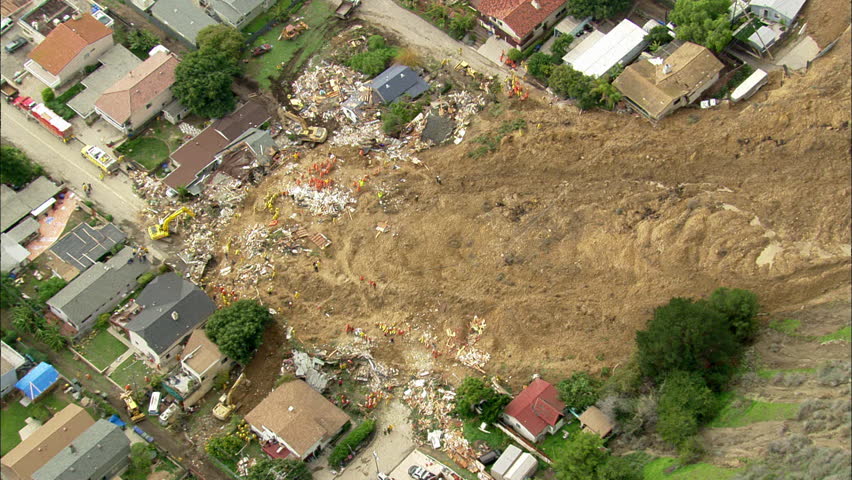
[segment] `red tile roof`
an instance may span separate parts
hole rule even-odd
[[[539,378],[531,383],[505,407],[504,413],[514,418],[524,426],[533,436],[537,436],[548,426],[554,426],[559,420],[566,405],[559,398],[558,392],[553,385]]]
[[[88,46],[112,34],[112,30],[93,17],[89,14],[85,14],[76,20],[72,19],[61,24],[51,31],[44,40],[29,53],[29,58],[35,61],[44,69],[52,74],[57,75]]]
[[[126,122],[135,111],[145,109],[148,103],[173,85],[175,77],[175,70],[180,61],[174,55],[160,51],[147,59],[135,68],[105,91],[95,104],[98,108],[119,124]]]
[[[481,14],[502,20],[518,37],[522,39],[532,32],[536,26],[565,5],[566,0],[537,0],[538,8],[534,6],[532,0],[481,0],[474,2],[474,6]]]

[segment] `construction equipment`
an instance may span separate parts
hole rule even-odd
[[[227,421],[231,415],[237,410],[239,406],[232,403],[232,396],[234,392],[244,378],[244,373],[241,373],[227,393],[220,396],[219,401],[212,411],[214,417],[219,420],[223,421]]]
[[[311,142],[317,144],[325,142],[328,135],[327,129],[323,127],[316,127],[308,126],[307,122],[300,116],[279,107],[278,112],[280,117],[286,117],[286,118],[296,122],[300,125],[301,129],[298,133],[301,140]]]
[[[263,44],[257,47],[256,47],[251,51],[251,55],[256,57],[264,54],[272,50],[272,45],[270,44]]]
[[[339,18],[345,20],[352,12],[356,7],[360,5],[360,0],[342,0],[338,6],[335,11],[335,15]]]
[[[120,397],[125,403],[126,408],[127,412],[131,419],[132,423],[138,423],[144,419],[145,419],[146,415],[140,411],[136,402],[132,397],[132,390],[126,390]]]
[[[182,207],[168,216],[159,224],[148,227],[148,231],[149,237],[153,240],[157,240],[165,238],[170,235],[169,224],[176,218],[182,214],[186,214],[194,218],[195,216],[193,211],[186,207]]]
[[[303,32],[309,29],[309,27],[304,21],[300,21],[295,24],[289,24],[283,28],[278,38],[279,42],[283,38],[287,40],[291,40],[295,38]]]

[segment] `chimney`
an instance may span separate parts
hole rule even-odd
[[[671,65],[667,63],[663,65],[662,73],[665,75],[671,73]]]
[[[76,453],[76,449],[73,444],[69,444],[69,449],[72,454],[75,453]]]
[[[178,321],[179,317],[179,315],[177,311],[173,311],[172,313],[171,311],[171,317],[174,321]]]
[[[532,0],[531,3],[534,9],[535,8],[537,10],[541,9],[541,7],[538,1],[536,0]]]

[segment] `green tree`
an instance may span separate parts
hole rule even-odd
[[[12,146],[4,145],[0,147],[0,174],[0,183],[4,183],[14,187],[22,187],[44,173],[42,167],[30,161],[22,151]]]
[[[32,306],[28,304],[20,304],[12,309],[13,327],[19,331],[34,334],[40,330],[46,325],[44,319],[37,315]]]
[[[508,404],[511,399],[507,396],[498,393],[488,386],[482,379],[475,377],[466,377],[456,391],[454,413],[458,416],[465,419],[479,418],[484,422],[491,424],[498,419],[504,407]],[[477,409],[481,412],[477,414]]]
[[[675,31],[679,40],[690,41],[697,43],[717,52],[721,52],[732,39],[732,32],[729,11],[731,0],[677,0],[669,18],[676,26]]]
[[[239,60],[241,52],[246,42],[246,36],[241,32],[235,28],[224,24],[215,24],[202,28],[197,35],[196,40],[199,49],[210,49],[226,53],[227,55],[235,60]]]
[[[700,426],[710,420],[717,411],[717,400],[713,393],[707,386],[703,378],[698,373],[679,371],[674,371],[667,376],[660,390],[660,399],[658,405],[658,412],[659,416],[657,430],[663,439],[677,447],[687,446],[686,441],[697,433]]]
[[[630,0],[568,0],[568,13],[576,18],[583,18],[591,16],[597,20],[607,19],[627,9],[631,4]]]
[[[577,106],[582,109],[589,109],[598,105],[599,98],[593,91],[597,83],[596,79],[585,75],[575,70],[568,65],[562,64],[554,67],[548,80],[548,85],[559,95],[573,99],[577,102]]]
[[[230,435],[222,435],[212,437],[208,440],[205,446],[205,451],[213,457],[222,461],[227,461],[233,458],[243,446],[244,442],[236,436]]]
[[[578,411],[582,411],[596,402],[598,398],[599,391],[601,386],[600,382],[592,377],[586,372],[576,372],[570,377],[558,383],[556,388],[559,392],[560,398],[568,407]]]
[[[637,470],[634,465],[628,460],[622,457],[613,456],[609,456],[606,462],[599,468],[597,472],[599,480],[642,480],[643,476],[641,470]]]
[[[554,62],[552,57],[540,52],[536,52],[529,57],[526,64],[527,72],[531,75],[542,80],[546,81],[550,75],[554,66]]]
[[[622,94],[608,81],[604,78],[599,78],[595,86],[591,91],[591,93],[599,98],[598,104],[599,103],[611,110],[622,98]]]
[[[147,53],[154,47],[160,43],[158,37],[154,34],[146,30],[138,29],[140,30],[134,30],[129,33],[127,39],[127,47],[131,50]]]
[[[291,459],[275,459],[263,458],[248,470],[248,474],[245,478],[249,480],[311,480],[313,477],[308,465],[303,461]]]
[[[603,448],[604,442],[598,435],[582,432],[577,432],[569,437],[561,455],[555,459],[554,468],[557,480],[594,480],[598,478],[598,472],[607,462],[608,454]]]
[[[231,89],[234,78],[239,72],[238,62],[226,52],[209,49],[202,49],[197,51],[189,53],[177,67],[175,74],[175,81],[172,90],[176,98],[194,113],[204,118],[221,118],[235,109],[235,97]]]
[[[524,59],[523,52],[516,48],[513,48],[509,49],[506,55],[508,59],[514,62],[519,62],[523,60]]]
[[[713,308],[722,313],[728,318],[732,331],[739,342],[746,343],[753,341],[757,333],[758,325],[755,317],[758,312],[759,307],[757,295],[750,291],[741,289],[731,289],[722,287],[717,289],[711,294],[709,301]]]
[[[373,35],[368,38],[367,43],[368,51],[374,51],[381,50],[387,48],[386,40],[380,35]]]
[[[456,39],[460,39],[465,36],[468,32],[474,28],[475,24],[475,18],[473,14],[466,14],[464,15],[455,15],[450,22],[449,30],[452,37]]]
[[[0,309],[8,309],[19,303],[22,299],[20,290],[11,277],[8,272],[2,272],[0,275]]]
[[[368,76],[373,77],[381,73],[387,68],[390,61],[395,55],[395,50],[391,48],[382,48],[360,53],[353,56],[347,61],[347,65],[355,70]]]
[[[38,302],[43,305],[44,304],[67,285],[66,281],[60,277],[53,276],[41,283],[40,283],[38,291]]]
[[[262,338],[265,327],[273,318],[266,307],[253,300],[239,300],[231,305],[215,312],[210,318],[205,326],[205,330],[210,340],[217,344],[224,354],[238,362],[244,364],[248,362],[262,342]]]
[[[718,389],[726,383],[732,372],[741,348],[730,329],[727,318],[705,301],[694,301],[682,298],[672,298],[668,304],[655,309],[653,317],[646,329],[636,333],[637,359],[643,375],[659,381],[663,379],[670,371],[679,370],[700,373],[712,388]]]
[[[669,28],[663,25],[659,25],[652,28],[649,32],[644,38],[645,42],[649,44],[656,44],[659,46],[665,45],[673,40],[673,38],[670,33]]]
[[[397,135],[405,124],[413,120],[422,110],[422,106],[419,102],[417,103],[412,102],[408,97],[404,97],[393,102],[388,106],[387,111],[383,113],[383,130],[385,134],[393,136]]]
[[[574,39],[574,35],[564,35],[564,34],[557,37],[554,41],[551,47],[551,52],[555,63],[561,63],[563,58]]]
[[[58,326],[54,325],[45,325],[44,327],[36,331],[36,338],[54,351],[61,351],[68,344],[68,338],[62,335]]]
[[[130,462],[130,468],[135,472],[142,474],[141,477],[144,478],[150,473],[153,458],[156,456],[156,450],[149,444],[143,442],[141,443],[135,443],[131,445]]]

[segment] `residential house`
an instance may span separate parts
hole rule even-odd
[[[79,9],[74,5],[64,0],[43,0],[33,4],[18,20],[18,24],[26,36],[31,38],[33,44],[38,44],[44,41],[45,37],[59,25],[63,22],[72,18],[72,16],[79,13]],[[4,0],[1,5],[6,6],[6,2]]]
[[[180,355],[180,368],[177,373],[164,380],[163,387],[170,394],[182,402],[184,408],[193,406],[197,403],[212,389],[215,377],[221,370],[229,371],[233,364],[207,336],[203,329],[199,328],[193,331],[189,338]]]
[[[690,42],[686,42],[665,58],[652,58],[639,61],[627,67],[613,83],[630,105],[640,113],[652,119],[658,120],[674,111],[695,101],[710,87],[717,81],[724,66],[707,48]]]
[[[95,103],[95,111],[106,121],[126,135],[130,135],[136,132],[147,122],[156,115],[173,100],[171,88],[175,81],[175,70],[180,61],[173,53],[161,50],[151,56],[106,90]]]
[[[545,435],[554,433],[562,427],[565,421],[564,416],[565,405],[559,398],[558,392],[553,385],[537,377],[506,406],[501,416],[504,422],[525,438],[534,443],[543,439]]]
[[[419,96],[427,90],[429,86],[420,76],[409,67],[399,64],[395,64],[374,78],[370,86],[382,102],[386,104],[391,103],[401,97],[407,96],[413,99]]]
[[[181,349],[181,345],[187,340],[191,331],[203,323],[217,308],[205,292],[192,283],[172,272],[159,276],[146,286],[138,296],[135,302],[143,308],[125,327],[128,331],[131,344],[154,365],[159,368],[173,362]]]
[[[37,178],[20,191],[16,191],[4,184],[0,184],[0,203],[2,207],[0,211],[0,231],[8,232],[22,220],[29,216],[37,218],[56,202],[55,196],[63,190],[64,186],[58,186],[44,176]]]
[[[274,0],[211,0],[210,5],[218,17],[225,23],[237,29],[241,29],[255,18],[270,8],[275,3]]]
[[[245,416],[245,420],[264,443],[263,450],[273,458],[285,458],[291,455],[297,459],[305,460],[316,454],[334,439],[350,421],[349,416],[302,380],[294,380],[284,383],[275,389]]]
[[[24,68],[49,87],[54,88],[59,87],[78,74],[86,67],[97,63],[99,57],[114,45],[112,34],[112,30],[89,14],[83,14],[62,23],[50,32],[43,41],[29,53],[29,60],[24,64]]]
[[[28,258],[31,253],[22,246],[13,240],[11,236],[3,232],[0,236],[0,271],[5,272],[17,272],[23,266],[29,263]]]
[[[246,166],[268,166],[271,162],[273,157],[278,151],[278,147],[274,140],[267,130],[262,130],[258,128],[250,128],[241,136],[225,147],[221,152],[217,153],[215,158],[217,163],[226,167],[235,168],[240,168]]]
[[[52,366],[44,361],[33,368],[22,378],[14,386],[19,390],[31,401],[36,400],[53,388],[59,379],[59,372]]]
[[[626,19],[617,24],[609,33],[604,34],[596,30],[585,37],[563,56],[563,61],[577,71],[596,78],[605,74],[618,64],[626,65],[635,59],[647,45],[645,39],[646,33],[641,27]]]
[[[592,406],[587,409],[584,413],[577,417],[580,423],[582,431],[596,434],[604,439],[608,437],[611,434],[614,427],[612,420],[596,407]]]
[[[80,334],[89,332],[100,314],[110,311],[138,286],[136,279],[149,269],[149,265],[137,257],[131,248],[124,248],[104,263],[99,262],[94,264],[46,302],[52,313],[70,325]]]
[[[106,51],[98,60],[100,66],[80,82],[87,88],[68,101],[67,105],[81,117],[85,119],[95,112],[95,103],[106,90],[140,64],[142,60],[123,46],[119,44]]]
[[[570,15],[565,17],[556,24],[554,28],[554,36],[558,37],[562,35],[566,35],[576,37],[580,35],[588,28],[593,28],[589,25],[593,17],[587,17],[583,19],[577,19]]]
[[[31,216],[28,216],[14,227],[5,233],[11,240],[23,246],[27,244],[31,240],[38,237],[40,228],[39,222]]]
[[[485,28],[518,49],[527,48],[560,19],[567,12],[565,0],[472,0],[472,5],[480,14],[480,23]]]
[[[201,191],[203,182],[221,163],[221,158],[217,159],[217,155],[225,149],[232,142],[244,136],[250,129],[258,127],[271,118],[263,103],[252,100],[227,116],[215,121],[198,135],[185,143],[169,156],[177,168],[162,180],[169,188],[169,193],[174,194],[179,186],[187,187],[191,192],[196,193]]]
[[[60,259],[71,266],[82,272],[106,255],[110,250],[126,239],[126,234],[111,223],[96,229],[84,222],[73,228],[70,232],[63,236],[50,247],[50,251]]]
[[[129,463],[130,441],[118,425],[112,423],[105,419],[100,419],[85,431],[75,438],[32,475],[32,480],[79,480],[110,479],[122,472]]]
[[[806,1],[804,0],[752,0],[750,3],[750,9],[755,15],[772,22],[780,23],[790,27]]]
[[[218,24],[215,20],[209,16],[191,0],[157,0],[150,11],[153,18],[161,23],[166,29],[170,30],[178,40],[191,47],[196,47],[196,39],[199,31],[208,26]]]
[[[12,390],[18,380],[17,374],[17,370],[26,363],[26,359],[11,347],[4,342],[0,341],[0,396],[4,396]]]
[[[95,423],[91,416],[81,407],[75,404],[70,404],[57,413],[45,423],[0,459],[0,466],[4,479],[11,480],[31,480],[34,473]]]
[[[525,480],[533,476],[538,466],[538,461],[530,453],[522,452],[516,445],[509,445],[492,466],[491,469],[491,475],[496,480]]]

